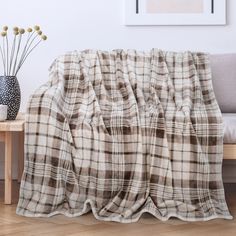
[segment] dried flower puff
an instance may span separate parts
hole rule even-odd
[[[14,31],[19,31],[19,28],[18,27],[14,27],[13,30]]]
[[[38,31],[40,30],[40,27],[37,25],[35,25],[34,28],[37,32]]]
[[[8,26],[4,26],[3,29],[5,31],[9,30],[8,29]]]
[[[5,32],[1,32],[1,36],[4,37],[8,34],[4,31]]]
[[[47,40],[47,36],[46,35],[42,35],[41,37],[43,40]]]
[[[25,31],[22,27],[20,30],[19,28],[19,33],[22,34],[26,33],[25,32]]]
[[[32,28],[28,28],[27,31],[27,32],[31,33],[29,32],[32,32]]]

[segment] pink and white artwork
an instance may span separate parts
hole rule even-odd
[[[226,25],[226,0],[124,0],[125,4],[125,24],[128,25],[192,25]]]
[[[147,13],[172,13],[183,13],[187,14],[192,13],[203,13],[204,9],[204,0],[146,0],[146,9]]]

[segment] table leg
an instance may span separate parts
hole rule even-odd
[[[12,136],[11,132],[6,132],[5,135],[5,204],[11,204],[12,202]]]
[[[23,173],[24,163],[24,131],[20,132],[19,133],[19,150],[18,165],[18,183],[22,182],[21,181],[22,173]]]

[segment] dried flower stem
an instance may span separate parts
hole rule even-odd
[[[0,45],[0,49],[2,60],[4,71],[4,77],[6,75],[5,66],[5,60],[4,59],[2,47]]]
[[[15,76],[16,76],[19,70],[27,58],[30,54],[43,40],[42,39],[36,43],[25,55],[22,61],[21,60],[21,64],[20,62],[17,70],[15,74]]]
[[[4,75],[6,75],[6,62],[5,49],[5,40],[3,36],[3,52],[4,66]]]
[[[35,36],[31,41],[30,43],[30,40],[34,34],[35,32],[34,30],[34,32],[30,34],[29,32],[28,37],[28,39],[27,40],[21,56],[17,67],[17,71],[20,69],[18,69],[19,67],[22,63],[22,61],[25,55],[29,49],[35,39],[38,35]]]
[[[6,49],[6,56],[7,66],[6,64],[7,70],[7,74],[9,74],[9,46],[8,37],[6,34],[6,46],[7,44]]]
[[[15,51],[16,38],[16,34],[14,37],[14,38],[11,51],[10,61],[10,65],[9,74],[11,74],[12,65]]]
[[[20,48],[22,35],[20,33],[19,38],[17,50],[17,53],[16,54],[14,66],[13,70],[13,74],[15,74],[16,64],[17,64],[18,56]]]
[[[35,35],[35,36],[31,41],[29,44],[25,53],[27,52],[35,40],[38,36],[39,35]],[[32,34],[33,35],[35,32]],[[26,44],[26,46],[27,46],[27,45]]]

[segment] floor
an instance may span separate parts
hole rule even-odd
[[[118,235],[125,236],[133,236],[131,235],[139,236],[147,234],[149,236],[155,235],[162,236],[218,236],[231,236],[236,235],[236,184],[228,184],[225,186],[226,190],[226,198],[232,214],[235,218],[234,220],[214,220],[206,222],[187,223],[176,219],[172,219],[166,222],[162,222],[149,215],[144,215],[138,223],[127,224],[123,224],[111,222],[102,222],[95,219],[91,213],[77,218],[67,218],[63,216],[57,216],[50,218],[27,218],[18,216],[15,214],[16,204],[8,206],[3,204],[3,188],[4,186],[2,181],[0,181],[0,235],[12,235],[22,236],[44,235],[55,236],[73,236],[77,235],[82,236],[106,236],[110,235],[114,236]],[[14,200],[15,204],[17,201],[19,185],[14,181]]]

